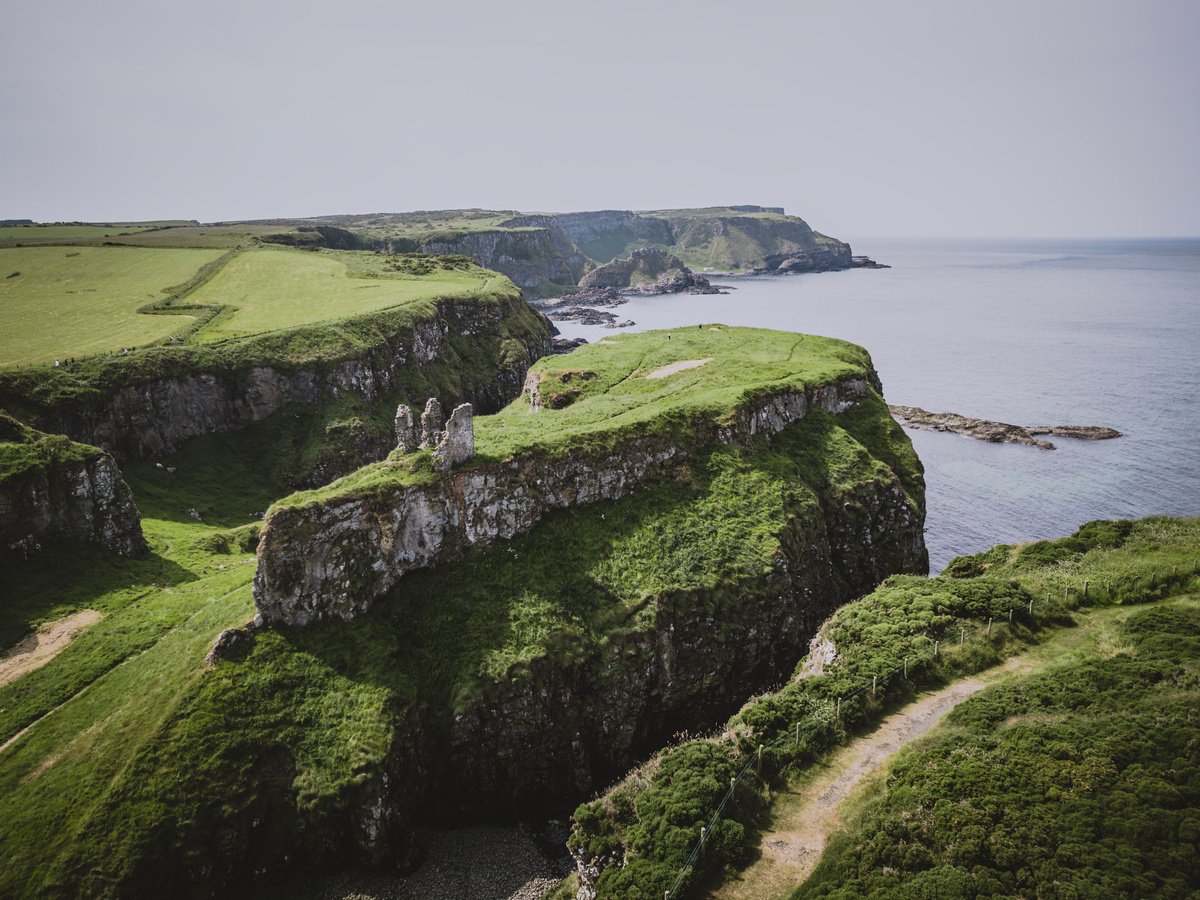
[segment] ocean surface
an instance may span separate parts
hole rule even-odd
[[[1124,437],[1092,443],[1053,436],[1055,452],[1009,444],[991,444],[951,434],[908,430],[927,472],[927,542],[935,574],[954,556],[1006,543],[1064,536],[1091,519],[1167,514],[1200,516],[1200,239],[972,242],[851,240],[854,249],[894,268],[789,276],[719,279],[736,288],[729,295],[640,297],[611,311],[638,324],[631,331],[714,323],[766,327],[832,336],[861,344],[870,351],[889,402],[1019,424],[1088,424],[1117,428]],[[609,329],[560,321],[562,335],[594,341],[615,333]]]

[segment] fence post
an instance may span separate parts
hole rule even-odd
[[[992,617],[989,617],[987,628],[987,637],[990,638],[993,620]]]
[[[763,750],[764,749],[763,744],[760,743],[758,747],[756,769],[756,774],[761,777],[762,770]]]
[[[960,628],[960,648],[965,642],[965,628]]]
[[[795,742],[794,747],[798,748],[800,733],[800,723],[801,722],[797,721],[795,727]]]
[[[1012,624],[1013,620],[1013,609],[1010,605],[1009,615],[1008,613],[1008,618],[1010,625]]]
[[[908,660],[905,656],[903,666],[904,664],[904,676],[907,680]]]
[[[877,683],[878,677],[877,675],[873,675],[872,694],[872,699],[875,699],[877,687]]]
[[[1029,615],[1032,616],[1033,612],[1033,608],[1034,600],[1032,595],[1029,602]]]
[[[701,825],[700,840],[701,848],[703,848],[706,841],[706,826]]]
[[[1090,581],[1085,579],[1083,590],[1083,598],[1085,601],[1088,600],[1089,594]]]
[[[939,646],[940,642],[936,640],[934,642],[934,657],[937,658],[939,654]]]
[[[838,721],[840,721],[840,711],[842,702],[842,698],[840,696],[837,698],[836,709],[836,716]]]

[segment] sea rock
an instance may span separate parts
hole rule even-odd
[[[968,417],[953,413],[933,413],[918,407],[892,405],[888,408],[896,418],[912,428],[950,432],[989,442],[1006,442],[1032,446],[1047,450],[1055,450],[1055,444],[1035,437],[1040,434],[1052,434],[1088,440],[1102,440],[1118,437],[1122,434],[1114,429],[1097,426],[1064,425],[1056,426],[1022,426]]]

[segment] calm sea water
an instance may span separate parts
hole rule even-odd
[[[1056,452],[924,431],[908,432],[926,467],[928,487],[927,541],[935,573],[956,555],[982,550],[995,544],[1063,536],[1090,519],[1164,514],[1200,515],[1200,239],[1177,240],[960,242],[859,240],[854,250],[895,266],[891,269],[729,280],[738,289],[725,296],[672,296],[635,299],[613,311],[638,323],[632,331],[719,322],[829,335],[860,343],[870,351],[890,402],[1020,424],[1095,424],[1122,430],[1123,438],[1095,443],[1054,437]],[[612,330],[558,322],[565,336],[599,340]]]

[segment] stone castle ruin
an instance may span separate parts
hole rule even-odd
[[[429,398],[418,424],[414,419],[412,408],[402,403],[397,408],[395,419],[396,446],[401,452],[410,453],[422,449],[433,449],[434,470],[445,471],[469,459],[474,455],[473,406],[467,402],[454,408],[449,418],[445,419],[440,402],[437,398]]]

